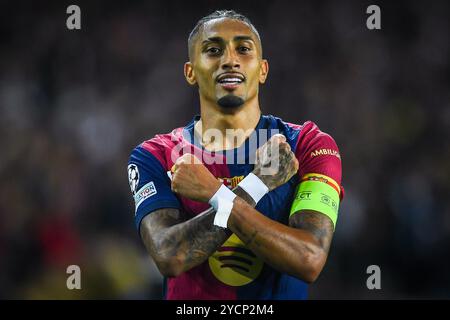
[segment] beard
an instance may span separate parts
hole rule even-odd
[[[234,109],[243,105],[244,104],[244,100],[241,98],[237,96],[230,94],[229,94],[220,98],[217,102],[219,106],[225,109]]]

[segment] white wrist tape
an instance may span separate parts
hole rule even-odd
[[[216,225],[223,228],[227,228],[227,223],[233,207],[233,202],[234,201],[223,198],[218,198],[218,208],[216,209],[216,213],[214,219],[214,225]]]
[[[269,188],[265,185],[263,181],[254,174],[250,173],[237,185],[245,191],[246,191],[248,195],[250,195],[257,204],[261,198],[266,194],[269,192]]]
[[[233,202],[233,201],[236,196],[231,190],[224,185],[222,184],[221,186],[211,198],[208,202],[217,212],[218,208],[218,199],[221,198]]]

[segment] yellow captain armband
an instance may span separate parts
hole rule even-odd
[[[334,228],[335,227],[337,219],[340,200],[340,187],[333,179],[324,175],[313,173],[311,173],[304,176],[296,190],[295,195],[290,212],[290,216],[302,210],[313,210],[324,214],[332,220]]]

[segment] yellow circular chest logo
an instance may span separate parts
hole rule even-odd
[[[263,261],[256,256],[252,251],[245,247],[244,244],[234,233],[208,260],[211,271],[218,280],[230,286],[242,286],[251,282],[257,278],[261,272],[263,267]]]

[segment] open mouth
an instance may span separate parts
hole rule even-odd
[[[243,75],[235,73],[224,73],[226,74],[221,74],[217,79],[218,84],[220,84],[223,88],[228,90],[232,90],[236,88],[242,83],[245,81],[245,77]]]

